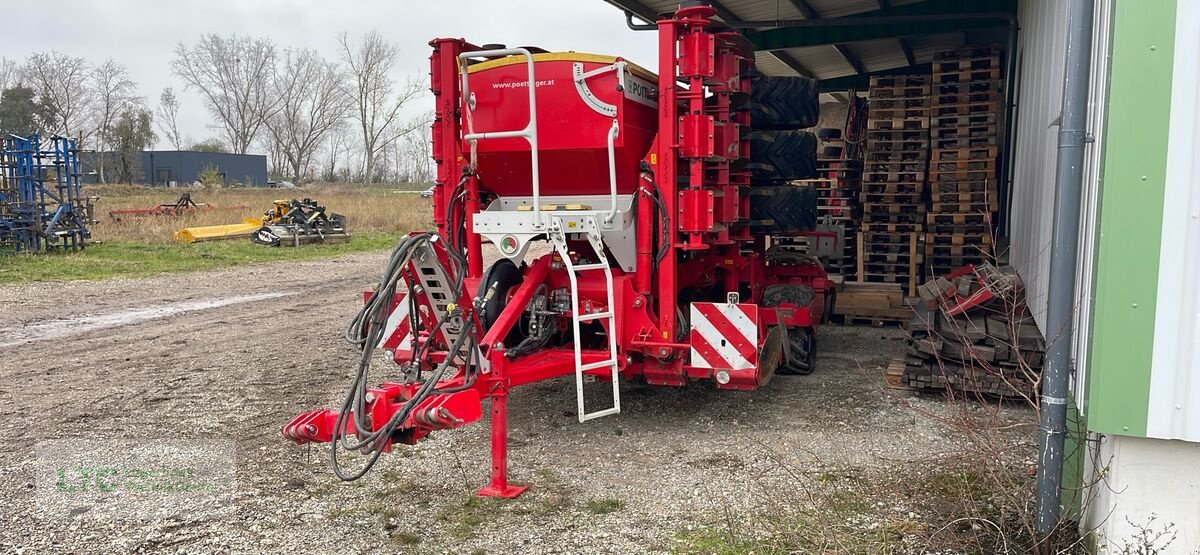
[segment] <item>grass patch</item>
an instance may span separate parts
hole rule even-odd
[[[693,530],[679,531],[677,553],[743,554],[824,553],[886,553],[911,552],[922,546],[930,551],[994,553],[1004,545],[1022,552],[1031,542],[1012,515],[1022,507],[1002,506],[999,484],[985,478],[978,470],[964,464],[937,468],[876,471],[853,469],[819,472],[797,479],[794,490],[774,492],[770,505],[774,508],[750,515],[724,514]]]
[[[438,520],[447,523],[451,534],[456,538],[462,540],[472,537],[480,526],[486,522],[489,515],[495,513],[498,503],[492,498],[486,498],[473,495],[466,495],[461,500],[446,505],[438,514]]]
[[[586,502],[585,509],[590,513],[600,515],[612,513],[617,511],[623,506],[619,499],[611,498],[603,498],[601,499],[593,499]]]
[[[399,232],[368,232],[353,233],[351,242],[336,244],[317,244],[273,248],[256,245],[245,239],[187,245],[172,243],[150,243],[131,241],[118,241],[95,244],[80,252],[31,255],[0,256],[0,283],[16,283],[38,281],[92,280],[123,277],[140,277],[157,274],[205,270],[286,260],[310,260],[360,252],[391,249],[403,234]]]

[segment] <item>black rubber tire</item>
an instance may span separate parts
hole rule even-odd
[[[508,293],[523,281],[523,275],[521,271],[511,260],[501,259],[492,265],[484,274],[483,278],[480,282],[477,296],[481,299],[487,298],[488,291],[495,283],[495,292],[484,302],[480,316],[480,323],[483,328],[480,332],[481,337],[492,326],[507,304]],[[522,326],[518,322],[506,337],[504,342],[507,347],[516,346],[525,337],[521,330]]]
[[[812,133],[800,131],[785,131],[763,132],[756,131],[748,136],[750,143],[750,167],[755,184],[764,184],[816,177],[816,153],[817,141]]]
[[[816,228],[817,214],[817,191],[811,186],[782,185],[751,187],[750,207],[751,225],[756,232],[771,233],[784,233],[810,231]]]
[[[817,349],[817,342],[814,330],[810,327],[793,327],[788,329],[788,346],[784,363],[776,370],[776,374],[787,375],[807,375],[812,373],[815,369]]]
[[[842,136],[842,130],[837,128],[821,128],[817,130],[816,134],[819,139],[840,139]]]
[[[751,127],[761,130],[792,130],[812,127],[817,124],[819,113],[819,102],[816,81],[805,77],[769,77],[756,73],[752,77],[749,109],[751,114]]]
[[[840,158],[842,155],[844,150],[842,146],[826,146],[822,148],[821,157],[826,158]]]

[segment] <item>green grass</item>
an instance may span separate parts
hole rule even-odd
[[[247,239],[192,244],[148,243],[121,241],[90,244],[83,252],[53,254],[0,256],[0,284],[46,281],[95,280],[122,277],[140,277],[164,273],[197,271],[286,260],[310,260],[352,253],[390,249],[403,234],[398,232],[363,232],[354,235],[351,242],[325,245],[319,244],[273,248],[254,244]]]
[[[622,504],[618,499],[607,498],[601,499],[594,499],[587,501],[585,507],[587,511],[593,514],[607,514],[615,512],[621,508]]]

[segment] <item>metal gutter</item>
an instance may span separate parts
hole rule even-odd
[[[1058,157],[1056,167],[1055,201],[1046,326],[1047,352],[1042,375],[1040,449],[1037,483],[1037,533],[1047,535],[1058,527],[1061,515],[1062,478],[1069,384],[1072,372],[1071,363],[1076,276],[1078,260],[1080,211],[1087,132],[1088,99],[1091,57],[1094,0],[1069,0],[1067,44],[1062,108],[1058,140]]]

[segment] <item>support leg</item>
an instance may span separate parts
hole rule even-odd
[[[517,497],[530,488],[526,485],[512,485],[508,483],[507,476],[507,388],[502,384],[492,396],[491,429],[492,454],[491,483],[477,492],[479,496],[511,499]]]

